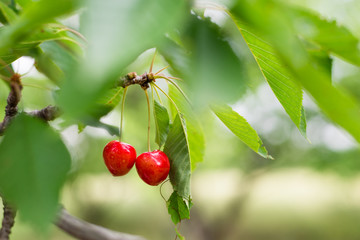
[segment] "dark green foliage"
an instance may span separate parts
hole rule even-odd
[[[0,193],[5,199],[15,205],[23,219],[40,228],[47,228],[49,223],[54,220],[56,214],[58,209],[60,190],[66,178],[66,175],[70,169],[70,155],[59,135],[52,130],[49,125],[40,120],[21,114],[15,119],[7,130],[4,138],[0,145]]]

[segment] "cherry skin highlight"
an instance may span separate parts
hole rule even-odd
[[[122,176],[126,174],[130,171],[134,164],[136,159],[136,152],[134,148],[129,144],[115,140],[110,142],[104,147],[103,154],[103,158],[108,169],[113,176]]]
[[[141,179],[146,183],[150,185],[154,186],[158,185],[166,179],[169,173],[170,169],[170,163],[168,158],[166,154],[159,150],[155,150],[155,151],[143,153],[137,157],[135,165],[138,173]]]

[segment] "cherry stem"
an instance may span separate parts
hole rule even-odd
[[[170,76],[166,77],[172,79],[176,80],[183,81],[183,79],[175,77]]]
[[[156,72],[154,75],[157,75],[158,74],[169,67],[171,65],[169,65],[165,67]]]
[[[157,90],[152,84],[150,85],[152,90],[155,90],[155,92],[158,98],[161,105],[163,105],[163,103],[158,91]]]
[[[146,96],[148,111],[148,134],[147,138],[148,148],[148,152],[152,151],[151,150],[150,143],[150,114],[151,116],[150,109],[150,105],[149,96],[147,92],[147,90],[144,90]]]
[[[153,66],[157,52],[157,50],[156,48],[152,59],[152,60],[149,71],[149,73],[152,73]]]
[[[84,41],[86,43],[88,43],[87,39],[79,32],[73,29],[66,27],[63,29],[74,34]]]
[[[151,90],[152,100],[154,101],[155,100],[154,95],[154,87],[151,85],[150,84]]]
[[[162,92],[172,103],[176,109],[176,111],[178,112],[179,118],[180,116],[180,111],[177,106],[176,104],[170,96],[164,91],[154,83],[150,83],[152,84]]]
[[[23,86],[26,86],[40,89],[50,91],[52,91],[52,89],[46,87],[34,85],[32,84],[22,83]]]
[[[121,143],[122,134],[123,120],[124,111],[125,101],[125,99],[127,91],[127,87],[125,87],[124,90],[122,98],[121,109],[121,115],[120,126],[119,139]]]
[[[163,194],[162,193],[162,188],[164,184],[170,180],[171,179],[168,179],[164,181],[160,186],[160,194],[164,201],[167,202]]]
[[[177,88],[177,89],[183,96],[189,104],[191,104],[190,101],[186,95],[180,87],[172,80],[167,77],[163,76],[158,76],[157,78],[165,79],[165,80],[169,82]]]

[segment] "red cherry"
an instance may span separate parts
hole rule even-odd
[[[150,185],[154,186],[158,185],[165,180],[169,173],[170,169],[170,163],[168,158],[165,153],[159,150],[155,150],[155,151],[143,153],[137,157],[135,165],[138,173],[141,179],[146,183]]]
[[[134,148],[129,144],[115,140],[110,142],[105,146],[105,147],[103,151],[103,157],[106,165],[108,169],[112,174],[114,176],[121,176],[126,174],[130,171],[134,164],[136,159],[136,152]]]

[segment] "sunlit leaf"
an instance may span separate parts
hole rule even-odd
[[[169,175],[171,183],[175,191],[177,191],[178,195],[185,199],[190,199],[190,184],[191,168],[190,155],[187,140],[187,135],[186,130],[185,121],[181,116],[177,115],[170,129],[164,148],[164,153],[168,156],[170,163],[170,171]]]
[[[10,127],[6,130],[4,138],[0,145],[0,191],[2,196],[8,201],[15,205],[23,219],[41,228],[48,227],[54,219],[57,211],[59,196],[59,191],[65,180],[66,175],[70,168],[70,156],[59,135],[54,132],[47,124],[37,119],[21,114],[11,123]]]
[[[295,31],[305,39],[316,44],[324,50],[333,53],[339,57],[356,65],[360,66],[360,57],[359,40],[347,29],[334,21],[329,21],[312,11],[293,6],[287,6],[287,14],[290,15],[294,22]]]
[[[3,65],[11,63],[20,57],[24,55],[30,55],[30,53],[29,52],[35,49],[38,45],[39,44],[18,44],[12,48],[10,48],[0,54],[0,60],[1,58],[0,65]]]
[[[159,103],[155,100],[153,102],[153,106],[154,115],[156,130],[156,136],[155,141],[159,146],[160,149],[164,143],[165,143],[167,135],[169,131],[169,116],[166,108]]]
[[[3,29],[0,34],[0,38],[3,40],[0,43],[0,54],[3,54],[7,49],[12,47],[40,28],[44,24],[54,20],[54,18],[70,13],[75,10],[79,7],[79,1],[75,0],[50,1],[46,0],[40,0],[32,4],[27,8],[22,13],[11,25],[3,27]]]
[[[202,162],[205,148],[205,141],[203,129],[201,124],[199,120],[189,104],[179,91],[173,86],[169,86],[169,94],[170,96],[176,104],[181,113],[184,120],[186,124],[186,129],[188,145],[189,150],[190,154],[191,164],[191,171],[195,170],[197,163]]]
[[[332,120],[344,128],[360,143],[360,106],[352,97],[331,85],[330,76],[326,70],[319,68],[313,64],[313,59],[306,51],[298,38],[295,25],[298,24],[297,20],[294,16],[289,8],[275,1],[253,0],[255,1],[244,1],[234,7],[233,12],[238,17],[251,26],[272,44],[282,61],[285,62],[297,81],[310,93],[320,107],[328,116]],[[254,16],[262,16],[260,19]]]
[[[57,65],[49,53],[45,52],[39,47],[32,49],[30,56],[31,55],[36,61],[35,65],[38,71],[42,73],[55,83],[59,84],[63,78],[64,77],[64,73],[61,68]]]
[[[38,30],[36,30],[29,36],[21,41],[21,43],[41,43],[46,41],[57,40],[65,40],[69,41],[76,42],[76,40],[70,37],[69,37],[67,32],[63,27],[55,25],[48,25]]]
[[[8,23],[10,24],[14,22],[17,18],[18,17],[16,13],[8,6],[5,3],[1,2],[0,3],[0,19],[3,19],[2,23]]]
[[[190,214],[189,203],[186,202],[182,197],[178,195],[176,191],[174,191],[170,197],[167,202],[168,211],[174,224],[175,224],[179,223],[182,219],[188,219],[190,218]]]
[[[301,112],[301,116],[299,129],[302,135],[306,138],[307,138],[306,127],[307,127],[306,116],[305,112],[304,107],[302,107]],[[309,142],[309,139],[308,140]]]
[[[218,105],[212,105],[211,108],[216,115],[229,129],[231,131],[241,140],[254,151],[263,157],[272,159],[273,158],[269,155],[260,138],[256,132],[245,119],[236,112],[232,110],[232,108],[226,105],[222,105],[216,104]]]
[[[233,15],[230,15],[244,38],[260,69],[272,90],[283,107],[292,120],[302,133],[306,133],[306,129],[300,129],[302,101],[302,94],[303,96],[301,85],[293,80],[293,77],[282,63],[273,47],[261,38],[250,31],[246,26],[241,24]]]

